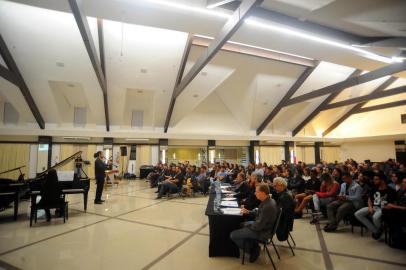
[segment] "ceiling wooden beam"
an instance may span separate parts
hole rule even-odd
[[[14,75],[12,76],[8,72],[6,78],[11,76],[11,80],[17,82],[15,83],[13,82],[20,90],[33,115],[41,129],[45,129],[45,122],[34,100],[28,87],[23,78],[21,73],[8,48],[1,34],[0,35],[0,54],[2,57],[8,68],[8,71]],[[5,67],[2,66],[2,70],[1,75],[3,77]]]
[[[107,84],[104,72],[97,53],[93,40],[89,26],[85,15],[81,8],[82,0],[68,0],[70,6],[86,48],[91,62],[94,69],[103,94],[104,106],[105,114],[106,130],[109,131],[110,129],[109,116],[108,109],[107,88]],[[103,34],[102,25],[98,23],[99,39],[99,47],[104,49],[103,40]],[[103,55],[104,60],[104,51],[103,54],[101,49],[100,57]],[[102,32],[101,37],[100,36],[100,31]]]
[[[7,68],[0,64],[0,77],[2,77],[11,83],[17,86],[19,86],[19,82],[17,78],[14,74],[13,72],[12,72]]]
[[[234,12],[223,27],[217,37],[213,40],[205,51],[200,56],[190,70],[181,81],[177,88],[175,90],[175,98],[179,96],[183,91],[198,74],[232,36],[238,29],[244,20],[255,7],[263,2],[263,0],[244,0],[240,5]]]
[[[324,108],[326,106],[337,97],[340,93],[346,89],[347,88],[344,88],[340,90],[340,91],[332,93],[314,110],[292,131],[292,136],[294,136],[301,130],[317,116]],[[349,79],[350,79],[360,75],[363,71],[356,69],[353,73],[352,72],[348,78]]]
[[[356,114],[368,112],[374,111],[381,110],[389,108],[397,107],[406,105],[406,100],[401,100],[399,101],[398,101],[382,104],[368,107],[362,108],[358,111],[357,110]]]
[[[256,135],[260,135],[267,126],[271,123],[274,118],[285,105],[286,103],[295,93],[312,73],[317,67],[319,65],[319,61],[314,65],[316,66],[306,68],[304,71],[290,88],[283,98],[280,101],[274,108],[261,124],[256,131]]]
[[[329,104],[325,106],[322,110],[328,110],[336,108],[350,105],[362,102],[367,102],[373,100],[392,96],[401,94],[406,93],[406,86],[401,86],[399,87],[398,87],[381,92],[373,93],[366,95],[350,99]]]
[[[406,70],[406,61],[404,62],[391,64],[386,66],[355,77],[349,78],[343,81],[322,88],[299,96],[291,99],[287,102],[287,106],[299,103],[322,96],[333,93],[342,91],[344,89],[358,85],[377,79],[390,75],[398,73],[402,71]]]
[[[358,112],[367,102],[363,102],[356,105],[347,112],[336,121],[328,128],[321,134],[325,136],[335,129],[342,123],[352,115]],[[394,77],[390,77],[384,82],[375,89],[372,93],[378,93],[383,91],[394,82],[398,78]]]
[[[166,134],[170,123],[170,121],[176,100],[175,93],[175,91],[182,79],[186,65],[189,54],[192,46],[193,40],[193,35],[189,33],[187,40],[186,45],[184,49],[177,75],[174,88],[172,94],[164,126],[164,131]]]

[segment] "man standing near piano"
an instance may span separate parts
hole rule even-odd
[[[105,176],[105,170],[107,170],[107,164],[105,164],[104,159],[104,155],[103,151],[99,151],[93,156],[96,158],[95,163],[95,171],[96,185],[97,185],[96,189],[96,193],[94,203],[97,204],[101,204],[105,201],[101,199],[104,186]]]

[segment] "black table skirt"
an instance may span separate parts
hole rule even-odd
[[[209,224],[210,239],[209,246],[209,257],[223,256],[236,257],[238,258],[240,254],[239,248],[235,244],[230,238],[230,233],[235,230],[240,228],[240,225],[243,220],[243,216],[224,215],[218,212],[214,211],[213,204],[214,206],[215,192],[210,192],[210,196],[206,210],[206,215],[208,216]]]

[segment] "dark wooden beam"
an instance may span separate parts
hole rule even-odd
[[[232,36],[238,29],[244,20],[255,7],[263,2],[263,0],[244,0],[240,5],[223,27],[217,37],[211,42],[209,46],[205,51],[197,60],[190,70],[181,81],[176,89],[175,94],[175,98],[179,96],[182,92],[198,74]]]
[[[17,78],[16,77],[13,72],[12,72],[7,68],[0,64],[0,77],[2,77],[18,87],[19,86],[19,82]]]
[[[406,86],[400,86],[386,91],[374,93],[342,101],[329,104],[325,106],[322,110],[328,110],[332,109],[362,102],[366,102],[377,99],[387,97],[404,93],[406,93]]]
[[[352,115],[360,110],[367,102],[363,102],[356,105],[347,112],[336,121],[328,128],[322,133],[323,137],[327,135],[336,128],[347,119]],[[372,93],[378,93],[383,91],[394,82],[398,78],[394,77],[391,77],[388,79],[376,88]]]
[[[381,110],[389,108],[397,107],[406,105],[406,100],[401,100],[399,101],[398,101],[382,104],[368,107],[362,108],[358,111],[357,110],[356,114],[368,112],[374,111]]]
[[[107,80],[105,64],[105,60],[104,41],[104,37],[103,20],[99,18],[97,20],[98,32],[99,50],[101,66],[102,71],[104,76],[105,86],[106,88],[104,92],[103,90],[103,99],[105,115],[106,129],[108,131],[110,130],[109,115],[108,103],[107,84]]]
[[[344,89],[351,87],[371,81],[377,79],[390,75],[398,73],[402,71],[406,70],[406,60],[405,62],[392,64],[369,72],[358,76],[353,77],[332,85],[328,86],[322,88],[299,96],[291,99],[287,102],[287,106],[306,101],[315,98],[329,94],[342,91]]]
[[[306,68],[305,70],[291,87],[285,95],[261,124],[256,131],[256,135],[260,135],[263,131],[285,105],[288,100],[290,99],[306,80],[317,67],[320,63],[318,62],[314,65],[316,66]]]
[[[173,111],[176,100],[175,91],[182,79],[186,65],[187,61],[193,42],[193,35],[189,33],[187,40],[186,45],[184,49],[177,75],[174,88],[172,94],[164,126],[164,132],[166,133],[168,129],[170,121]]]
[[[82,0],[68,0],[70,6],[78,27],[82,38],[84,42],[87,51],[91,62],[94,69],[102,91],[103,93],[104,106],[105,112],[106,129],[108,132],[110,128],[109,121],[108,107],[107,92],[107,85],[104,72],[99,59],[93,40],[90,29],[88,24],[87,19],[84,13],[81,9]],[[99,41],[103,41],[103,37],[99,37]],[[99,32],[100,32],[100,27],[98,28]]]
[[[45,122],[32,96],[30,91],[23,78],[21,73],[8,48],[1,34],[0,35],[0,53],[9,70],[13,75],[17,83],[14,85],[18,86],[33,115],[41,129],[45,129]]]
[[[313,110],[311,114],[306,117],[292,132],[292,136],[294,136],[310,122],[323,110],[325,106],[326,106],[333,100],[343,91],[347,88],[344,88],[340,90],[340,91],[332,93],[314,110]],[[350,79],[360,75],[362,71],[357,69],[347,78]]]

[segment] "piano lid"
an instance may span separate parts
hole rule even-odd
[[[20,174],[21,172],[21,170],[19,169],[26,167],[25,165],[21,166],[5,171],[1,172],[0,171],[0,175],[3,174],[11,172],[18,170],[20,170]]]
[[[36,179],[41,177],[48,173],[50,170],[55,169],[56,169],[67,164],[72,161],[81,156],[82,152],[83,151],[79,151],[74,154],[58,163],[44,171],[38,174],[35,178]]]

